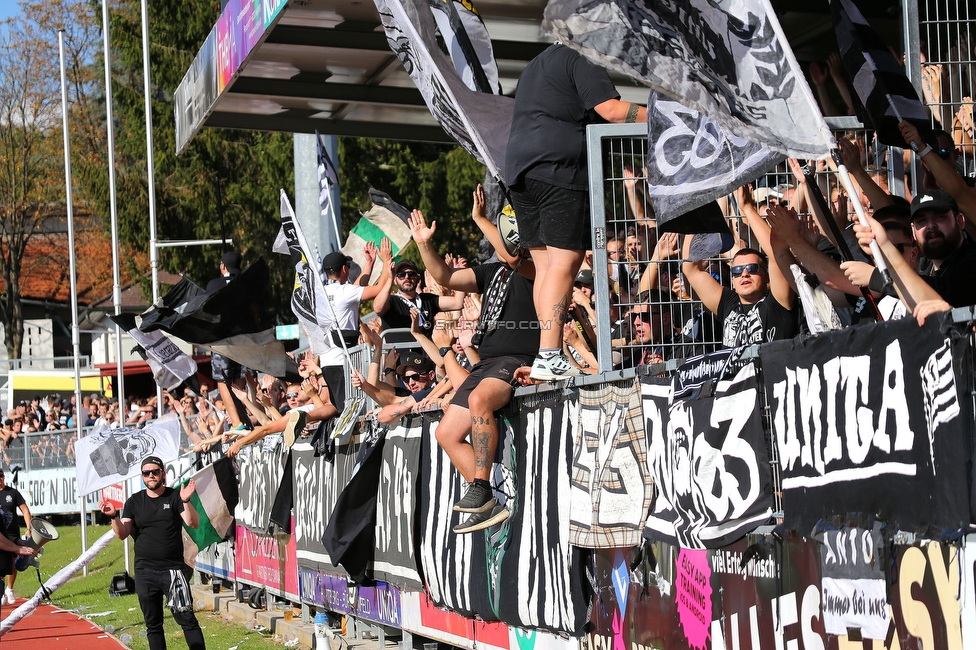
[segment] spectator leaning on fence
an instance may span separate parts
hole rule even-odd
[[[770,262],[764,253],[751,247],[738,250],[731,260],[732,289],[725,288],[698,263],[686,261],[682,267],[684,275],[707,309],[719,317],[723,333],[722,342],[725,347],[736,347],[775,340],[792,338],[798,331],[795,295],[783,273],[775,262]],[[687,236],[683,249],[683,257],[688,259],[691,237]]]

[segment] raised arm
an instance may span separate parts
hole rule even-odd
[[[434,249],[431,243],[431,239],[436,231],[436,221],[432,221],[429,227],[421,210],[413,210],[409,222],[410,228],[426,268],[438,284],[454,290],[469,293],[478,291],[476,276],[472,269],[452,269]]]
[[[842,137],[837,142],[843,163],[857,183],[872,206],[875,210],[894,203],[892,197],[883,189],[875,181],[861,164],[860,153],[855,144]]]
[[[364,259],[364,264],[359,275],[354,284],[365,287],[368,285],[377,256],[377,249],[375,245],[372,241],[367,241],[364,247],[363,253]]]
[[[708,273],[702,269],[700,262],[684,261],[682,265],[682,272],[706,308],[713,314],[717,314],[723,291],[723,287]],[[692,237],[686,234],[682,248],[682,256],[685,260],[690,257],[690,245]]]
[[[968,186],[963,178],[949,161],[941,158],[931,147],[925,152],[926,144],[921,138],[916,128],[906,120],[898,124],[903,136],[912,149],[924,154],[922,158],[940,187],[951,195],[957,202],[959,209],[967,218],[969,222],[976,224],[976,193]]]
[[[497,227],[487,218],[486,211],[486,204],[484,190],[480,183],[473,193],[472,219],[492,246],[496,253],[499,259],[514,268],[518,260],[515,256],[510,255],[503,243]]]
[[[392,246],[388,239],[384,238],[381,243],[380,250],[378,255],[382,264],[381,275],[375,285],[364,288],[360,301],[362,302],[375,299],[379,295],[385,290],[389,294],[389,288],[392,284],[392,272],[390,263],[392,259]]]

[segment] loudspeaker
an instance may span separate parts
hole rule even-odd
[[[26,546],[37,549],[41,549],[48,542],[59,538],[59,534],[57,530],[53,525],[46,521],[38,518],[32,518],[30,525],[30,538],[19,542],[21,546]],[[32,557],[28,556],[18,556],[15,562],[15,566],[18,571],[25,571],[31,564]]]
[[[110,583],[109,594],[112,597],[133,594],[135,593],[134,578],[130,576],[127,572],[121,572],[114,575]]]

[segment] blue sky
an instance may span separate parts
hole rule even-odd
[[[19,2],[16,0],[0,0],[0,21],[18,13],[20,10]]]

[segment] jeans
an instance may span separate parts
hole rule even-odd
[[[150,650],[166,650],[166,645],[163,627],[163,597],[169,595],[171,586],[170,570],[159,570],[139,568],[135,576],[135,588],[147,628],[147,634]],[[182,628],[187,645],[190,650],[206,650],[203,634],[194,613],[190,612],[173,612],[174,619]]]

